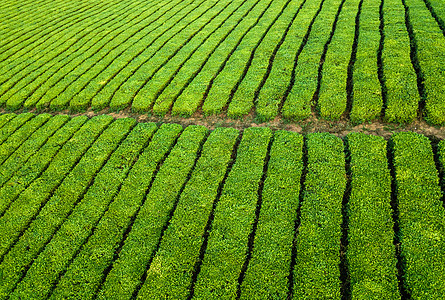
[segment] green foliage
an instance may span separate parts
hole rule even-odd
[[[301,210],[300,224],[296,242],[296,261],[294,269],[293,299],[340,299],[340,256],[339,258],[342,218],[342,201],[346,186],[345,158],[342,139],[327,133],[315,133],[307,135],[307,172]]]
[[[397,189],[397,201],[398,213],[399,237],[401,245],[401,255],[403,262],[404,284],[412,299],[441,299],[445,293],[445,266],[442,262],[445,258],[445,225],[443,221],[445,216],[438,174],[433,157],[432,147],[427,137],[411,132],[404,132],[393,135],[391,141],[394,158],[395,178]]]
[[[23,43],[30,44],[54,30],[54,24],[60,22],[62,26],[66,22],[70,22],[73,18],[73,12],[78,11],[83,12],[85,8],[91,7],[88,2],[86,5],[80,5],[77,3],[68,3],[60,1],[57,4],[56,1],[48,3],[39,3],[39,9],[36,9],[36,3],[20,3],[20,11],[14,10],[14,5],[19,4],[16,2],[8,7],[5,0],[5,4],[3,7],[5,11],[9,10],[8,14],[4,13],[4,21],[2,29],[9,34],[3,38],[0,43],[1,48],[8,49],[2,53],[1,59],[2,61],[17,50],[19,45],[23,45]],[[16,28],[21,24],[21,18],[19,18],[25,14],[30,15],[36,21],[28,23],[25,30],[12,30],[12,27],[6,31],[6,23],[8,23]],[[51,13],[52,19],[49,23],[46,17],[48,13]],[[62,11],[60,10],[61,6],[65,9]]]
[[[291,288],[294,299],[338,299],[340,295],[340,243],[343,217],[347,221],[346,274],[352,298],[401,299],[396,275],[401,273],[403,287],[413,299],[440,299],[445,292],[443,259],[445,255],[443,241],[445,231],[442,193],[431,144],[425,136],[413,133],[397,133],[390,140],[390,162],[395,174],[393,196],[385,142],[384,138],[356,133],[348,134],[345,147],[342,140],[328,133],[307,134],[305,148],[302,136],[296,133],[259,128],[245,128],[238,149],[234,148],[240,132],[232,128],[217,128],[211,133],[203,126],[189,126],[181,135],[182,127],[176,124],[164,124],[158,129],[154,123],[138,123],[130,118],[115,120],[110,115],[91,118],[26,114],[1,114],[0,122],[0,204],[0,298],[107,299],[143,299],[184,298],[207,299],[235,298],[246,299],[286,299]],[[442,174],[445,163],[445,141],[438,143],[437,164]],[[399,265],[395,259],[394,228],[400,244]],[[307,160],[304,189],[300,190],[303,160]],[[349,174],[345,170],[345,152],[350,159]],[[348,176],[351,189],[344,195]],[[301,200],[300,219],[296,213]]]
[[[256,110],[257,116],[260,120],[265,121],[272,119],[278,114],[278,108],[284,97],[288,87],[291,81],[291,77],[294,66],[296,55],[304,42],[304,38],[308,30],[310,25],[321,5],[321,1],[315,0],[309,2],[305,2],[289,30],[283,43],[274,57],[273,64],[268,77],[258,96]]]
[[[55,87],[64,92],[53,93],[51,99],[42,99],[37,103],[37,107],[43,107],[51,102],[51,109],[60,109],[69,106],[73,110],[84,110],[86,106],[90,104],[91,98],[115,75],[116,71],[125,64],[125,58],[128,61],[130,54],[132,59],[138,51],[144,50],[150,39],[154,39],[159,31],[155,31],[159,26],[158,22],[162,23],[166,21],[187,5],[189,1],[161,1],[157,5],[145,11],[131,23],[127,25],[128,27],[113,39],[113,47],[106,46],[102,48],[75,68],[75,70],[69,74],[77,76],[71,76],[58,83]],[[178,2],[182,2],[178,6]],[[120,63],[121,57],[123,61]]]
[[[205,42],[196,50],[191,57],[187,59],[172,79],[170,83],[164,87],[158,96],[156,102],[153,107],[153,112],[158,115],[165,115],[170,109],[177,98],[204,66],[214,52],[217,51],[218,46],[222,44],[234,29],[240,22],[242,18],[248,14],[253,5],[259,1],[250,1],[242,2],[239,7],[235,8],[229,18],[227,18]]]
[[[239,84],[235,92],[228,108],[228,117],[240,117],[249,113],[254,104],[255,93],[257,90],[268,69],[269,62],[273,53],[272,49],[278,46],[280,40],[285,33],[287,26],[291,24],[297,13],[297,9],[303,1],[301,0],[291,0],[281,15],[268,31],[266,35],[256,49],[252,62],[247,71],[244,78]]]
[[[183,1],[184,8],[174,14],[171,18],[167,18],[167,14],[162,16],[165,22],[160,30],[156,30],[155,23],[150,25],[154,28],[144,35],[139,32],[138,33],[142,35],[125,49],[120,44],[121,52],[117,59],[111,58],[106,68],[99,71],[97,75],[88,80],[88,85],[69,101],[71,110],[83,110],[87,108],[91,101],[92,109],[99,110],[109,104],[111,96],[119,97],[126,97],[126,101],[131,100],[131,96],[138,88],[140,81],[130,80],[126,86],[124,82],[134,73],[148,71],[143,65],[146,61],[145,57],[151,58],[170,38],[176,34],[189,22],[201,12],[206,10],[206,5],[210,6],[209,2],[195,2]],[[124,95],[117,93],[113,93],[122,85]],[[127,105],[121,104],[114,107],[119,109]],[[135,56],[140,58],[134,60]],[[105,85],[100,83],[107,83]]]
[[[71,63],[73,58],[78,65],[79,61],[79,57],[81,53],[91,51],[91,47],[95,46],[98,41],[109,33],[105,28],[110,29],[119,29],[114,24],[118,24],[122,25],[122,16],[117,16],[112,10],[116,10],[124,14],[123,10],[124,6],[128,9],[132,8],[126,2],[118,3],[115,2],[113,6],[105,5],[97,5],[98,10],[93,15],[88,22],[72,22],[77,27],[71,26],[68,28],[75,33],[77,29],[77,39],[68,39],[69,43],[65,43],[52,51],[56,53],[49,52],[41,60],[41,65],[36,67],[35,71],[22,74],[22,79],[8,91],[6,106],[10,110],[14,110],[19,109],[28,98],[38,89],[44,84],[53,79],[55,74],[60,73],[62,68]],[[100,12],[98,18],[94,17]]]
[[[146,76],[148,78],[138,91],[135,98],[138,101],[144,101],[146,110],[150,109],[158,96],[173,79],[175,75],[182,67],[195,53],[200,48],[204,47],[204,43],[211,37],[234,12],[243,2],[240,0],[230,2],[228,1],[219,1],[217,5],[203,15],[199,20],[192,20],[185,28],[185,30],[174,36],[164,47],[160,49],[149,63],[149,67],[144,67],[146,70],[140,76]],[[164,102],[165,107],[169,109],[173,99],[170,97],[169,104]],[[162,114],[158,107],[155,114]],[[172,51],[176,45],[181,45],[174,51]],[[113,108],[113,100],[111,105]]]
[[[140,151],[147,144],[148,140],[153,133],[153,127],[147,129],[140,125],[135,127],[109,158],[106,163],[97,175],[81,201],[77,204],[68,217],[30,267],[25,278],[18,284],[11,296],[17,298],[47,298],[52,290],[53,285],[58,281],[60,276],[65,270],[88,238],[118,192],[129,171],[133,165],[134,161],[138,159]],[[113,127],[118,128],[120,132],[125,133],[137,122],[133,119],[128,118],[115,121],[110,127],[110,132]],[[105,154],[96,155],[96,159],[109,156]],[[60,293],[53,292],[52,297],[61,297]],[[121,138],[116,138],[117,143]],[[57,264],[51,263],[57,260]]]
[[[110,105],[111,109],[117,109],[125,107],[133,100],[134,104],[139,106],[141,111],[146,111],[150,110],[157,96],[159,89],[168,82],[170,77],[193,50],[200,46],[207,35],[220,25],[216,22],[219,22],[226,17],[226,6],[230,2],[226,1],[218,1],[215,6],[213,2],[206,1],[198,4],[199,8],[193,10],[162,35],[162,36],[147,47],[142,54],[146,59],[142,61],[143,64],[133,70],[129,70],[125,69],[116,76],[110,84],[106,86],[102,92],[108,91],[107,87],[113,84],[114,81],[119,78],[124,82],[120,88],[115,93]],[[93,108],[97,106],[93,98]],[[196,4],[192,2],[191,6]]]
[[[394,235],[391,203],[391,176],[388,167],[386,141],[381,137],[356,133],[352,133],[347,136],[347,141],[350,158],[351,182],[351,190],[348,202],[348,246],[346,256],[350,281],[352,299],[400,299],[398,285],[394,241]]]
[[[77,162],[106,126],[111,123],[113,117],[105,116],[100,116],[92,119],[68,141],[52,160],[51,163],[40,177],[32,182],[26,190],[21,193],[18,197],[11,205],[0,220],[0,226],[2,229],[0,232],[0,256],[3,256],[20,234],[27,226],[53,192],[59,185]],[[17,189],[8,190],[4,198],[0,198],[5,205],[2,207],[7,208],[7,203],[11,203],[17,196]]]
[[[178,97],[172,109],[172,115],[178,115],[189,116],[194,113],[199,106],[204,100],[204,96],[207,88],[215,78],[225,65],[243,38],[251,28],[250,25],[258,19],[261,14],[267,7],[271,0],[267,0],[265,1],[259,1],[255,3],[246,16],[244,16],[236,27],[230,33],[212,54],[202,69],[193,79]]]
[[[26,65],[27,60],[29,58],[26,54],[31,50],[35,55],[36,60],[47,52],[39,53],[35,48],[41,44],[48,40],[45,46],[55,42],[59,38],[58,42],[61,42],[57,33],[62,32],[67,34],[66,30],[71,25],[80,19],[80,16],[91,16],[92,9],[99,3],[94,1],[83,5],[73,6],[68,4],[65,14],[60,13],[55,15],[54,16],[57,22],[46,22],[45,26],[37,26],[33,28],[36,24],[29,24],[31,29],[35,29],[27,32],[21,30],[15,31],[13,35],[11,30],[6,31],[12,35],[2,41],[3,45],[6,49],[0,54],[0,61],[13,61],[10,71],[11,71],[13,67],[21,64]],[[46,17],[48,12],[46,9],[41,13]],[[36,12],[37,10],[35,6],[32,11]],[[61,17],[57,20],[56,16]],[[19,18],[17,21],[24,20]],[[15,24],[17,27],[21,28]]]
[[[132,168],[121,189],[96,227],[93,234],[67,269],[54,292],[54,297],[90,299],[94,296],[98,289],[106,268],[111,265],[115,252],[124,236],[124,231],[129,227],[132,220],[143,202],[146,193],[157,167],[169,151],[182,129],[179,125],[164,124],[159,129]],[[147,132],[153,131],[156,127],[152,124],[145,124]]]
[[[262,203],[254,242],[254,246],[251,259],[242,284],[240,299],[286,299],[288,292],[290,267],[294,233],[294,229],[299,199],[300,185],[300,179],[303,167],[302,153],[303,141],[303,136],[293,132],[277,131],[274,135],[274,141],[272,145],[266,179],[262,193]]]
[[[2,84],[0,88],[0,105],[7,103],[7,109],[16,109],[20,108],[22,103],[30,94],[35,87],[34,84],[38,84],[50,76],[46,72],[51,66],[66,58],[80,47],[85,40],[82,39],[90,32],[94,34],[96,27],[103,23],[105,23],[112,13],[106,11],[109,9],[117,9],[111,4],[106,2],[104,3],[96,3],[95,7],[91,4],[90,8],[84,14],[78,14],[67,23],[55,25],[52,31],[45,37],[32,43],[25,47],[21,45],[16,45],[22,47],[12,54],[7,56],[7,60],[15,62],[0,77]]]
[[[416,46],[416,53],[424,80],[423,82],[425,89],[425,102],[426,118],[430,123],[439,125],[445,123],[445,103],[444,99],[445,89],[445,52],[441,49],[445,49],[445,37],[443,32],[440,28],[423,1],[417,0],[406,0],[405,2],[408,8],[410,25],[411,24],[414,36],[412,37]]]
[[[20,166],[13,176],[6,182],[0,190],[0,215],[2,215],[13,200],[33,182],[36,178],[40,176],[45,169],[54,158],[54,157],[64,145],[72,136],[86,121],[88,118],[83,116],[74,118],[52,136],[40,150],[35,153],[24,165]],[[80,134],[76,137],[79,138]]]
[[[295,77],[293,86],[282,108],[282,115],[286,118],[299,120],[307,118],[311,114],[312,100],[317,89],[318,83],[318,72],[322,54],[324,50],[325,45],[328,41],[331,33],[337,12],[342,1],[340,0],[324,0],[323,7],[312,26],[307,42],[298,57],[295,69]]]
[[[322,77],[320,83],[320,89],[318,97],[317,109],[321,117],[331,120],[336,120],[340,118],[346,109],[347,103],[347,88],[348,68],[354,41],[355,20],[358,12],[359,0],[346,0],[340,13],[334,34],[328,48],[325,60],[323,64]]]
[[[28,113],[23,113],[25,114],[20,114],[16,116],[13,115],[13,118],[11,119],[0,128],[0,144],[1,144],[12,134],[25,123],[35,116],[34,114]]]
[[[170,295],[180,299],[186,299],[188,294],[194,269],[199,257],[205,231],[210,214],[217,195],[218,189],[224,178],[228,164],[230,160],[234,145],[239,134],[237,130],[230,128],[217,128],[209,137],[203,147],[201,156],[192,175],[180,197],[178,204],[168,228],[165,232],[158,250],[148,270],[146,280],[138,295],[139,299],[158,299],[165,298]]]
[[[419,101],[429,123],[436,125],[445,124],[444,77],[445,15],[442,0],[392,0],[376,2],[364,0],[360,19],[356,58],[351,82],[347,82],[351,55],[358,0],[223,0],[164,0],[143,2],[107,0],[77,3],[71,0],[50,3],[46,0],[33,5],[25,0],[21,0],[19,4],[11,2],[1,8],[2,17],[0,49],[0,105],[8,110],[29,109],[60,111],[68,108],[73,112],[107,109],[117,111],[130,107],[135,113],[147,112],[162,116],[168,113],[188,117],[197,112],[207,115],[226,113],[230,118],[248,115],[256,105],[255,118],[261,122],[271,120],[278,115],[295,120],[304,119],[311,115],[315,106],[322,118],[336,120],[342,117],[348,104],[351,110],[350,119],[355,124],[378,118],[385,107],[385,121],[407,123],[416,119]],[[329,42],[336,11],[339,15],[336,30]],[[348,86],[353,88],[351,103],[347,103]],[[407,8],[408,31],[405,25],[404,4]],[[383,21],[378,17],[381,3]],[[419,97],[418,82],[424,92]],[[383,28],[384,40],[379,36]],[[387,96],[384,104],[382,92]]]
[[[153,13],[152,8],[156,8],[156,5],[161,5],[165,3],[161,2],[149,5],[141,9],[139,4],[122,2],[122,5],[127,9],[123,15],[114,15],[112,24],[107,23],[107,28],[98,33],[80,48],[72,59],[60,66],[54,65],[58,67],[57,71],[34,91],[24,102],[24,107],[29,108],[33,107],[37,104],[37,108],[43,108],[48,105],[56,97],[73,81],[80,77],[97,59],[100,60],[107,53],[112,50],[106,44],[123,42],[126,35],[122,32],[131,28],[137,29],[143,24],[144,18],[146,19]],[[140,11],[135,16],[135,10]],[[127,18],[130,14],[132,18]],[[70,74],[73,70],[75,74]],[[91,65],[85,64],[86,61]]]
[[[272,25],[282,10],[283,10],[287,0],[281,0],[277,1],[272,1],[271,5],[259,18],[255,18],[244,20],[250,22],[250,27],[246,34],[242,39],[240,43],[231,55],[223,69],[214,80],[208,95],[203,105],[203,111],[205,115],[217,114],[221,113],[228,104],[231,94],[240,80],[246,68],[252,52],[256,47],[266,32],[267,28]]]
[[[0,145],[0,165],[2,165],[6,159],[8,159],[14,152],[18,148],[40,127],[46,123],[50,119],[51,115],[47,114],[41,114],[31,119],[14,132],[11,136]]]
[[[1,129],[1,128],[11,120],[16,117],[16,115],[12,113],[6,113],[4,114],[0,114],[0,131]]]
[[[132,119],[120,119],[111,124],[83,156],[73,169],[67,176],[38,213],[37,217],[31,222],[28,228],[9,252],[0,266],[0,273],[2,273],[5,284],[2,285],[2,291],[9,291],[16,285],[20,278],[21,273],[16,270],[22,270],[32,262],[34,258],[38,255],[65,221],[68,216],[89,187],[96,175],[102,167],[123,138],[127,135],[136,120]],[[95,184],[100,178],[102,172],[111,172],[105,168],[96,178]],[[117,150],[116,155],[123,155]],[[104,187],[105,192],[110,190]],[[69,247],[64,247],[66,252]],[[45,277],[50,281],[50,276]],[[58,275],[54,270],[54,276]],[[39,239],[34,238],[39,235]],[[74,238],[73,234],[69,237]],[[124,153],[128,155],[132,153]],[[110,160],[112,163],[113,157]]]
[[[443,31],[445,27],[445,8],[442,1],[440,0],[426,0],[426,2],[431,8],[430,10],[435,14],[436,18],[442,29]]]
[[[382,56],[383,64],[383,72],[386,91],[386,102],[385,119],[390,122],[407,123],[413,121],[416,117],[420,98],[417,86],[417,78],[410,59],[410,39],[405,24],[405,10],[401,0],[386,0],[383,2],[384,34],[384,39]]]
[[[134,3],[129,3],[124,1],[114,10],[122,12],[118,14],[114,13],[108,18],[104,18],[106,22],[104,23],[98,22],[101,26],[91,32],[92,36],[77,47],[70,48],[70,50],[76,50],[68,57],[51,66],[47,71],[28,85],[28,89],[33,92],[23,99],[25,99],[23,106],[26,108],[34,107],[38,102],[38,108],[43,108],[47,106],[51,100],[62,92],[62,88],[81,75],[80,71],[76,70],[75,75],[71,74],[66,76],[80,65],[92,57],[109,43],[110,43],[127,27],[134,26],[138,24],[133,21],[137,16],[129,18],[139,6]],[[12,101],[19,103],[19,95],[17,93],[10,98],[6,104],[9,107]]]
[[[190,173],[197,157],[200,146],[208,132],[206,128],[199,126],[189,126],[181,135],[177,143],[159,170],[145,201],[138,214],[124,245],[107,278],[99,294],[98,299],[108,299],[112,298],[123,299],[131,299],[133,293],[140,284],[148,263],[153,257],[163,229],[167,225],[180,192]]]
[[[58,115],[48,120],[47,123],[38,128],[31,136],[27,137],[25,136],[21,139],[17,141],[20,145],[0,166],[0,187],[13,176],[14,173],[33,155],[40,149],[55,132],[67,122],[69,121],[70,117],[65,115]],[[32,125],[38,127],[40,123],[44,122],[48,115],[43,115],[43,119],[39,117],[40,121]],[[0,146],[1,152],[6,149],[2,147],[11,140],[9,138],[6,143]],[[31,121],[26,124],[31,123]]]
[[[242,140],[238,148],[236,161],[229,174],[214,212],[214,219],[211,225],[211,229],[208,239],[208,244],[197,280],[194,292],[194,299],[220,299],[235,298],[237,292],[238,280],[248,249],[248,241],[255,218],[255,212],[258,202],[258,190],[260,181],[262,177],[265,160],[272,134],[271,130],[267,128],[249,128],[244,131]]]
[[[380,39],[380,34],[378,29],[380,24],[379,7],[379,3],[372,0],[364,0],[362,6],[360,16],[359,36],[358,37],[356,58],[353,69],[353,92],[352,109],[350,114],[350,118],[353,123],[360,123],[371,120],[379,117],[383,104],[382,91],[378,75],[377,54],[379,49]]]

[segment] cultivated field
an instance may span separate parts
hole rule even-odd
[[[425,136],[409,132],[396,133],[388,142],[379,136],[351,133],[344,140],[327,133],[301,134],[253,127],[240,132],[232,128],[218,128],[211,132],[202,126],[181,127],[177,124],[138,123],[130,118],[114,120],[109,116],[86,117],[24,114],[0,114],[0,299],[339,299],[343,297],[361,299],[441,299],[445,294],[445,214],[441,189],[445,159],[445,142],[431,141]]]
[[[445,85],[445,0],[33,0],[3,0],[0,9],[0,299],[254,299],[401,299],[445,299],[445,139]],[[368,130],[386,137],[360,133]]]
[[[406,123],[423,117],[431,124],[445,124],[445,4],[443,0],[147,0],[93,0],[85,1],[63,0],[3,0],[0,11],[0,104],[9,110],[38,108],[58,110],[68,108],[74,111],[110,109],[121,110],[131,106],[132,111],[188,116],[195,113],[207,115],[220,114],[235,117],[253,114],[260,120],[269,120],[278,116],[299,121],[313,115],[328,119],[346,118],[355,123],[382,118],[386,121]]]

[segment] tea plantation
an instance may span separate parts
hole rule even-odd
[[[388,141],[378,136],[352,132],[343,139],[328,133],[312,133],[305,135],[283,130],[274,131],[264,127],[251,127],[242,131],[221,127],[211,131],[202,126],[170,124],[140,123],[131,118],[114,119],[106,115],[94,117],[22,113],[24,114],[0,114],[0,299],[358,299],[441,299],[445,294],[445,212],[442,193],[445,144],[411,132],[395,133]]]
[[[445,3],[441,0],[138,0],[90,0],[86,1],[62,0],[51,1],[5,0],[0,10],[0,105],[8,110],[27,109],[86,111],[86,109],[116,111],[128,108],[134,112],[161,115],[225,115],[235,118],[251,114],[264,121],[280,117],[295,121],[314,116],[331,120],[346,119],[356,123],[379,119],[391,122],[408,123],[419,118],[436,125],[445,124]]]

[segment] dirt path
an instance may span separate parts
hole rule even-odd
[[[73,113],[68,110],[60,111],[56,112],[52,111],[43,111],[54,115],[59,114],[68,114],[73,116],[84,115],[90,117],[103,114],[108,114],[116,118],[120,118],[131,117],[140,122],[153,122],[176,123],[180,124],[184,126],[191,125],[202,125],[210,129],[218,127],[232,127],[241,130],[248,127],[269,127],[275,130],[282,129],[301,133],[322,132],[329,132],[342,138],[351,132],[362,132],[381,136],[388,138],[394,133],[404,131],[411,131],[440,139],[445,139],[445,126],[440,127],[430,125],[423,120],[417,120],[409,124],[404,124],[388,123],[378,120],[357,125],[351,124],[348,120],[344,119],[336,121],[329,121],[318,118],[314,116],[302,121],[293,122],[281,118],[277,118],[269,122],[259,122],[254,118],[253,114],[237,119],[233,119],[229,118],[224,115],[210,116],[204,116],[197,112],[193,116],[185,118],[177,116],[167,115],[163,117],[134,113],[129,109],[118,112],[111,112],[107,109],[97,112],[91,110],[81,113]],[[1,109],[0,113],[5,113],[8,111]],[[35,109],[28,112],[39,113]],[[20,110],[15,113],[20,113]]]

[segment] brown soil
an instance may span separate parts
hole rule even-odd
[[[107,109],[97,112],[91,110],[81,113],[73,113],[68,110],[54,112],[46,111],[54,115],[59,114],[68,114],[73,116],[84,115],[91,117],[96,115],[107,114],[117,118],[122,118],[131,117],[140,122],[150,122],[177,123],[184,126],[193,125],[202,125],[212,130],[218,127],[232,127],[241,130],[250,127],[269,127],[274,130],[284,130],[293,131],[301,133],[324,132],[329,132],[342,138],[351,132],[362,132],[381,136],[388,138],[394,133],[405,131],[411,131],[440,139],[445,139],[445,126],[434,126],[430,125],[423,120],[416,120],[409,124],[402,124],[388,123],[378,120],[357,125],[351,124],[348,120],[344,119],[336,121],[327,121],[313,116],[305,120],[294,122],[278,117],[271,121],[267,122],[258,122],[255,118],[253,114],[237,119],[228,118],[224,114],[213,116],[203,116],[199,111],[190,117],[185,118],[178,116],[167,115],[163,117],[148,115],[150,114],[139,114],[133,113],[128,109],[118,112],[111,112]],[[37,113],[36,109],[29,112]],[[5,113],[4,108],[0,113]]]

